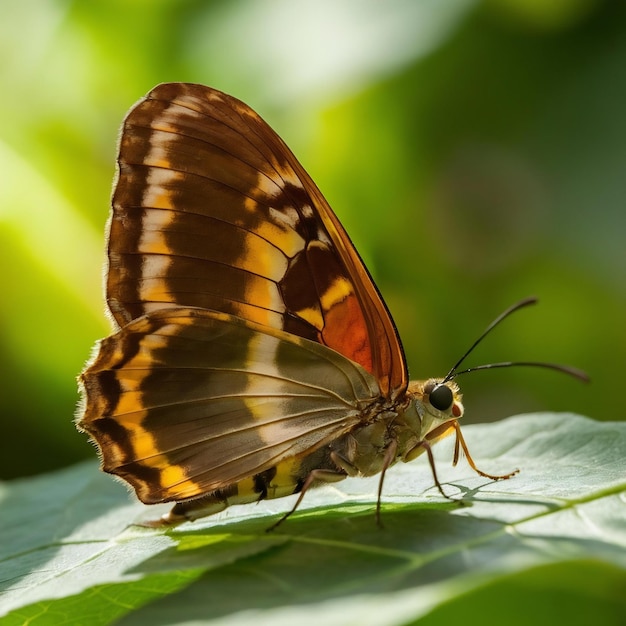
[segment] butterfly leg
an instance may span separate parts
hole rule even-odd
[[[502,475],[494,475],[484,472],[477,467],[469,451],[466,443],[464,439],[458,422],[454,422],[454,426],[456,433],[456,438],[453,462],[453,465],[456,465],[458,461],[460,453],[460,448],[462,448],[468,463],[473,470],[481,476],[497,481],[508,479],[520,472],[518,468],[513,471]],[[433,474],[434,472],[434,465],[433,467]]]
[[[397,440],[392,439],[389,444],[384,450],[380,472],[380,477],[377,494],[376,512],[375,514],[377,526],[383,528],[381,517],[381,501],[384,478],[387,470],[393,463],[397,456]],[[336,465],[344,470],[348,476],[355,476],[362,475],[360,471],[346,459],[334,451],[330,457]]]
[[[315,469],[310,471],[303,483],[299,493],[299,496],[291,510],[278,519],[276,522],[266,529],[267,532],[273,531],[297,510],[302,501],[305,494],[311,487],[319,485],[321,483],[327,483],[338,482],[346,478],[347,473],[343,470]]]
[[[397,444],[397,440],[393,439],[390,444],[386,449],[383,459],[383,464],[381,470],[377,495],[377,499],[375,516],[377,525],[379,528],[383,528],[381,517],[381,501],[384,479],[387,470],[396,458],[398,445]]]
[[[443,497],[449,500],[456,500],[445,493],[437,475],[434,457],[431,444],[427,440],[423,440],[418,443],[406,453],[403,460],[406,462],[415,458],[424,452],[426,452],[433,477],[434,483],[437,488]]]

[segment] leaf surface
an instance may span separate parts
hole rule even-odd
[[[383,529],[377,527],[373,516],[378,478],[352,479],[307,493],[300,511],[271,534],[265,529],[294,503],[291,497],[232,508],[218,515],[165,532],[133,526],[132,521],[155,517],[166,509],[136,504],[120,485],[88,463],[45,476],[3,484],[0,494],[0,618],[3,624],[249,624],[321,624],[398,625],[421,621],[426,624],[481,621],[477,606],[504,620],[533,616],[535,626],[571,613],[569,624],[594,614],[604,624],[619,624],[626,610],[626,513],[626,423],[597,422],[571,414],[532,414],[463,429],[477,466],[488,472],[505,472],[519,466],[521,473],[508,481],[493,482],[476,475],[462,460],[456,468],[449,467],[453,442],[444,441],[436,447],[437,469],[447,494],[464,502],[445,501],[433,486],[428,464],[422,459],[390,469],[384,485]],[[547,608],[537,613],[533,598]]]

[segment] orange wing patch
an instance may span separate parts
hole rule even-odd
[[[373,374],[372,353],[364,317],[355,294],[350,293],[334,303],[325,311],[325,323],[322,335],[323,343],[352,359]]]

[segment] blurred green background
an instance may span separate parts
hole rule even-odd
[[[516,315],[482,344],[470,360],[473,364],[512,359],[559,361],[587,369],[594,381],[588,386],[548,371],[517,369],[481,372],[462,378],[468,422],[490,420],[525,411],[576,411],[604,421],[626,418],[619,397],[626,345],[626,2],[593,0],[416,0],[98,1],[6,0],[0,4],[1,133],[0,138],[0,333],[1,401],[0,478],[29,475],[94,456],[94,450],[72,424],[77,398],[76,379],[96,339],[108,333],[101,291],[104,241],[118,129],[126,110],[155,84],[165,81],[201,82],[229,92],[251,105],[278,131],[312,175],[347,228],[375,278],[398,324],[413,377],[443,375],[488,322],[509,304],[529,294],[541,298],[539,306]]]

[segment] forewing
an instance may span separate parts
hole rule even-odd
[[[120,143],[119,172],[113,199],[113,212],[110,225],[107,301],[111,312],[120,328],[146,313],[168,307],[200,307],[229,314],[326,345],[362,366],[376,377],[384,397],[404,392],[407,382],[406,365],[396,330],[384,303],[349,238],[318,189],[278,135],[249,107],[228,95],[200,85],[175,83],[159,85],[134,107],[125,120]]]
[[[93,361],[81,378],[86,408],[78,426],[91,434],[100,448],[104,470],[124,478],[136,489],[138,497],[145,503],[189,499],[219,489],[275,466],[281,460],[310,452],[349,431],[362,420],[367,407],[381,395],[375,379],[361,367],[323,345],[225,314],[199,309],[167,308],[132,321],[117,333],[103,340]]]

